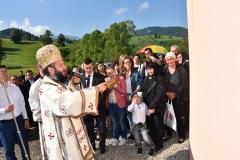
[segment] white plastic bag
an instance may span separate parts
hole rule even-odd
[[[166,110],[164,114],[164,124],[176,131],[177,131],[177,123],[173,107],[172,102],[172,100],[168,100],[168,102],[166,104]]]

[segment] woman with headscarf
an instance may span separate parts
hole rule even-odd
[[[185,141],[185,130],[186,124],[185,120],[186,116],[185,111],[184,99],[186,96],[187,82],[187,75],[186,71],[182,66],[178,65],[177,64],[176,60],[176,56],[174,53],[170,52],[166,54],[165,59],[167,66],[164,71],[164,80],[166,88],[166,95],[169,100],[172,100],[172,102],[177,122],[178,142],[181,143]],[[169,128],[167,128],[167,133],[168,133],[165,139],[169,139],[172,135],[172,130]]]

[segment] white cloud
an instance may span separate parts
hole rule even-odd
[[[0,30],[4,29],[5,27],[4,21],[0,20]]]
[[[15,21],[11,21],[9,25],[9,27],[14,28],[21,28],[19,27],[20,25]]]
[[[150,8],[150,4],[146,1],[142,3],[138,6],[138,10],[139,12],[147,10]]]
[[[31,28],[31,32],[30,33],[34,34],[39,36],[40,35],[44,34],[47,29],[48,31],[49,27],[48,26],[44,26],[38,25],[39,26],[35,26]]]
[[[4,23],[4,21],[0,20],[0,25],[1,27]]]
[[[31,33],[38,36],[44,34],[47,29],[48,31],[49,27],[47,26],[40,25],[34,26],[32,26],[30,22],[29,18],[24,18],[24,19],[21,24],[17,23],[16,21],[12,21],[9,23],[9,27],[11,27],[18,28]]]
[[[0,20],[0,31],[7,28],[9,26],[2,20]]]
[[[128,11],[128,8],[119,8],[117,9],[116,9],[114,13],[117,15],[120,15]]]

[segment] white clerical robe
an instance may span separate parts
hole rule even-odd
[[[33,120],[37,122],[41,121],[41,110],[39,96],[39,89],[42,83],[42,78],[40,78],[32,84],[29,91],[29,97],[28,99],[31,110],[33,114]]]
[[[42,119],[45,139],[47,153],[50,160],[64,160],[62,159],[74,160],[93,159],[93,151],[84,126],[79,116],[86,114],[98,114],[97,110],[98,96],[99,93],[95,87],[84,89],[80,91],[72,91],[68,89],[64,86],[50,79],[50,78],[46,76],[43,78],[43,82],[39,90],[39,93],[41,108]]]

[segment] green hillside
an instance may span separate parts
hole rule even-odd
[[[21,29],[18,29],[20,32],[22,36],[22,40],[29,40],[33,41],[35,40],[39,40],[39,37],[32,34]],[[6,28],[8,29],[1,30],[0,33],[0,38],[10,38],[10,35],[12,31],[14,28]]]
[[[164,47],[168,50],[169,50],[171,45],[179,45],[180,48],[182,52],[188,52],[188,45],[187,38],[183,37],[176,36],[162,35],[147,35],[143,36],[135,36],[131,38],[130,38],[129,42],[128,42],[132,49],[132,52],[135,53],[138,49],[142,48],[147,45],[159,45]]]
[[[161,27],[157,26],[155,27],[149,27],[137,30],[136,31],[137,35],[156,35],[154,34],[159,35],[169,35],[174,36],[187,37],[188,35],[188,29],[183,27]]]
[[[37,72],[36,65],[36,57],[35,59],[36,52],[42,45],[40,41],[21,41],[21,43],[17,44],[13,43],[10,39],[2,38],[2,45],[3,49],[7,56],[6,59],[3,60],[2,64],[6,65],[8,68],[9,72],[12,76],[14,74],[18,75],[20,70],[23,70],[24,72],[29,69],[33,70],[34,74],[35,73]],[[64,60],[66,56],[63,49],[64,48],[66,49],[69,44],[67,44],[66,47],[60,47],[59,47],[63,55]],[[72,65],[68,62],[66,62],[67,67]]]
[[[154,41],[159,42],[157,41],[168,40],[182,40],[185,38],[181,37],[174,36],[164,35],[145,35],[143,36],[135,36],[130,39],[129,43],[131,44],[135,44],[140,42],[142,43],[146,42],[147,43],[151,42],[150,43]]]
[[[33,69],[35,72],[36,68],[36,57],[35,59],[36,51],[41,47],[41,43],[37,41],[23,41],[19,44],[14,44],[11,40],[7,39],[1,39],[3,40],[2,43],[3,48],[7,55],[7,58],[3,60],[2,64],[4,64],[9,67],[10,74],[17,73],[18,75],[19,70],[22,70]]]

